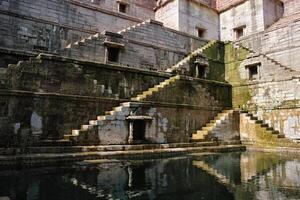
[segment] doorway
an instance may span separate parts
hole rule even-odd
[[[133,122],[133,141],[144,141],[145,139],[146,123],[144,120],[136,120],[134,121]]]

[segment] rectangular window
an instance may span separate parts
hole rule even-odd
[[[107,47],[107,61],[112,62],[118,62],[119,60],[120,49],[118,48],[111,47]]]
[[[248,74],[249,72],[248,77],[249,75],[249,80],[257,80],[259,77],[259,72],[258,74],[259,68],[259,67],[261,64],[262,63],[258,63],[254,64],[248,65],[247,64],[246,69],[248,69]]]
[[[240,26],[242,27],[235,28],[234,31],[236,39],[238,39],[242,37],[243,35],[244,37],[244,30],[246,26]]]
[[[119,3],[119,12],[123,13],[127,13],[127,4],[123,3]]]
[[[196,27],[197,32],[197,36],[201,38],[204,38],[206,30],[206,29]]]

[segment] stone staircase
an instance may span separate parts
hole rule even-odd
[[[274,73],[279,74],[281,72],[291,74],[289,73],[294,72],[292,73],[297,72],[297,71],[286,66],[285,66],[279,62],[272,58],[264,54],[259,52],[255,52],[255,51],[249,48],[244,46],[241,44],[237,44],[236,43],[235,48],[237,47],[242,48],[249,52],[248,56],[247,57],[248,59],[251,58],[257,57],[262,58],[266,60],[271,64],[277,68],[277,69],[281,71],[277,71]]]
[[[284,134],[282,134],[278,131],[276,130],[268,124],[263,121],[264,120],[259,120],[258,117],[254,116],[254,114],[244,111],[242,113],[246,114],[247,118],[248,116],[249,121],[251,121],[256,124],[256,125],[262,129],[263,129],[266,134],[271,134],[277,138],[285,138]]]
[[[285,139],[285,135],[276,130],[268,124],[266,123],[262,120],[258,119],[258,117],[253,114],[246,111],[241,111],[240,117],[246,120],[247,128],[248,131],[253,132],[254,136],[248,135],[248,137],[252,137],[252,141],[257,142],[283,142],[281,143],[291,142],[287,139]]]
[[[128,116],[141,105],[140,101],[144,101],[148,97],[155,93],[172,84],[179,80],[181,76],[177,75],[163,81],[157,85],[140,94],[135,97],[131,98],[132,102],[125,102],[120,104],[120,106],[115,107],[110,111],[105,112],[105,115],[97,116],[97,120],[90,120],[88,125],[81,125],[81,129],[76,130],[72,130],[71,134],[64,135],[64,139],[68,141],[73,141],[71,142],[77,143],[81,141],[88,141],[88,144],[93,144],[93,143],[97,144],[99,143],[97,126],[105,124],[107,121],[111,123],[115,120],[125,120],[127,116]]]
[[[165,70],[165,72],[166,72],[170,73],[175,72],[183,66],[187,64],[189,64],[190,60],[195,57],[201,54],[207,49],[214,45],[217,42],[214,40],[209,41],[206,45],[202,46],[204,47],[199,48],[186,57],[175,65]]]
[[[94,40],[102,39],[106,37],[100,33],[96,33],[96,34],[90,36],[86,38],[80,40],[73,43],[71,43],[64,48],[67,49],[77,48],[81,46],[85,46],[92,42]]]
[[[65,47],[66,49],[77,48],[80,46],[85,46],[87,45],[94,40],[103,39],[105,38],[105,35],[101,33],[97,33],[88,37],[77,41],[73,43],[71,43]],[[150,24],[150,21],[148,20],[129,27],[120,31],[117,32],[117,33],[122,35],[123,34],[128,33],[126,32],[132,31],[138,28],[139,27],[144,26]]]
[[[145,91],[140,94],[139,94],[135,97],[131,98],[132,101],[140,101],[147,100],[145,99],[153,94],[158,92],[168,86],[174,83],[178,80],[180,80],[180,76],[179,75],[175,75],[177,76],[174,76],[164,81],[159,84],[154,86],[155,87],[150,88],[146,91]]]
[[[128,27],[122,30],[117,32],[119,34],[124,34],[130,31],[132,31],[138,28],[139,27],[144,26],[148,24],[150,24],[150,20],[146,20],[148,21],[144,21],[135,25]]]
[[[203,127],[202,128],[202,129],[197,131],[197,132],[192,135],[192,141],[194,142],[205,141],[214,139],[215,135],[219,134],[219,132],[223,130],[224,126],[226,126],[227,121],[230,116],[231,115],[232,115],[234,111],[232,110],[223,110],[223,111],[217,114],[217,116],[215,116],[213,120],[212,120]]]

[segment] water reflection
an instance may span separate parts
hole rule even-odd
[[[95,165],[84,166],[60,169],[61,170],[54,169],[26,170],[15,172],[0,172],[0,197],[9,197],[9,199],[23,200],[40,200],[85,199],[174,199],[220,199],[224,200],[231,199],[300,199],[300,162],[298,158],[263,153],[245,152],[243,153],[215,154],[202,156],[192,155],[188,157],[170,158],[172,159],[133,161],[120,161]]]

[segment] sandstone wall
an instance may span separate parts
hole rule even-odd
[[[300,13],[300,2],[296,0],[283,0],[284,4],[284,15],[286,16],[298,13],[299,11]]]
[[[1,47],[22,50],[38,50],[55,52],[59,49],[64,47],[71,42],[74,42],[81,38],[84,38],[91,34],[105,30],[114,31],[119,31],[142,21],[142,20],[130,15],[120,13],[116,13],[109,10],[106,10],[87,1],[81,2],[75,0],[61,1],[57,0],[51,1],[42,0],[34,1],[27,0],[21,1],[20,0],[6,1],[2,0],[0,3],[0,23],[1,27],[0,34],[0,43]],[[144,15],[149,15],[145,12],[136,8],[135,11]],[[154,12],[149,16],[143,16],[146,18],[154,18]],[[107,2],[114,2],[112,1],[104,1]]]
[[[179,1],[179,30],[193,35],[198,36],[198,28],[204,29],[204,31],[203,38],[208,39],[212,39],[216,40],[219,39],[219,18],[218,14],[215,10],[207,8],[207,7],[195,2],[191,1]]]
[[[129,101],[129,98],[166,79],[169,75],[156,72],[143,71],[139,69],[127,68],[114,65],[108,65],[62,59],[54,56],[43,56],[38,59],[20,63],[16,66],[10,66],[8,75],[8,83],[5,90],[1,90],[0,109],[1,121],[0,125],[1,141],[7,145],[20,144],[31,145],[34,139],[61,139],[64,134],[70,134],[71,129],[77,129],[83,124],[88,124],[89,120],[96,119],[96,116],[101,115],[110,110],[121,102]],[[141,110],[141,114],[153,116],[153,123],[149,126],[148,139],[152,142],[173,142],[188,141],[193,131],[200,128],[224,107],[231,106],[230,85],[207,80],[192,80],[186,79],[160,93],[148,100],[150,105]],[[218,101],[209,101],[208,96]]]
[[[261,52],[278,61],[282,64],[286,66],[295,70],[299,70],[299,66],[300,62],[297,58],[300,50],[299,46],[300,42],[300,22],[297,21],[293,22],[293,18],[287,17],[280,20],[268,29],[267,31],[244,38],[236,42],[243,44],[243,45],[252,49],[257,52]]]
[[[220,22],[221,40],[225,41],[229,40],[233,41],[232,40],[236,39],[235,32],[234,34],[234,29],[243,26],[245,26],[244,31],[244,35],[249,35],[264,30],[264,20],[263,5],[263,1],[261,0],[249,0],[251,1],[246,1],[245,3],[237,5],[237,6],[222,13],[220,13]]]
[[[212,9],[209,5],[213,5],[214,3],[210,1],[187,1],[175,0],[165,4],[159,7],[156,11],[156,20],[163,22],[166,26],[198,37],[198,28],[202,28],[205,32],[202,38],[209,39],[219,39],[219,18],[216,10]]]
[[[238,4],[243,3],[244,0],[217,0],[216,2],[216,6],[217,10],[222,11],[223,11],[233,6],[238,5]]]
[[[104,9],[118,13],[119,11],[119,2],[126,2],[126,15],[132,16],[141,19],[145,20],[146,19],[154,19],[154,13],[153,9],[154,9],[156,3],[155,0],[136,0],[118,1],[88,0],[79,0],[80,2],[99,7],[103,9]]]
[[[244,50],[240,49],[239,50],[227,47],[226,56],[226,80],[233,85],[233,106],[253,110],[258,116],[261,119],[268,123],[277,130],[284,134],[288,138],[300,138],[300,133],[297,126],[297,118],[299,106],[300,95],[300,89],[299,72],[290,71],[289,69],[285,69],[267,59],[266,57],[262,56],[256,57]],[[260,62],[258,70],[258,77],[255,79],[249,79],[249,72],[246,66]]]
[[[263,1],[264,19],[264,23],[266,28],[270,26],[280,18],[283,16],[284,8],[282,2],[278,0],[266,0],[264,1]]]
[[[155,15],[155,19],[164,23],[165,26],[171,28],[178,30],[179,30],[179,9],[178,4],[179,6],[179,0],[175,0],[163,6],[156,10]]]
[[[226,41],[233,41],[238,39],[236,35],[234,30],[235,28],[244,27],[243,36],[241,38],[263,31],[274,23],[282,16],[283,12],[282,4],[276,0],[269,0],[265,1],[259,0],[250,0],[240,3],[233,7],[220,13],[220,24],[221,40]]]
[[[120,48],[119,58],[117,63],[124,66],[154,70],[164,70],[172,66],[184,58],[189,53],[203,46],[207,41],[193,36],[164,27],[160,22],[150,20],[137,25],[128,29],[121,31],[120,35],[111,33],[102,34],[95,38],[87,40],[83,43],[78,45],[74,45],[69,48],[64,50],[63,55],[77,59],[106,63],[107,61],[106,47],[108,42],[117,43],[124,46],[124,48]]]

